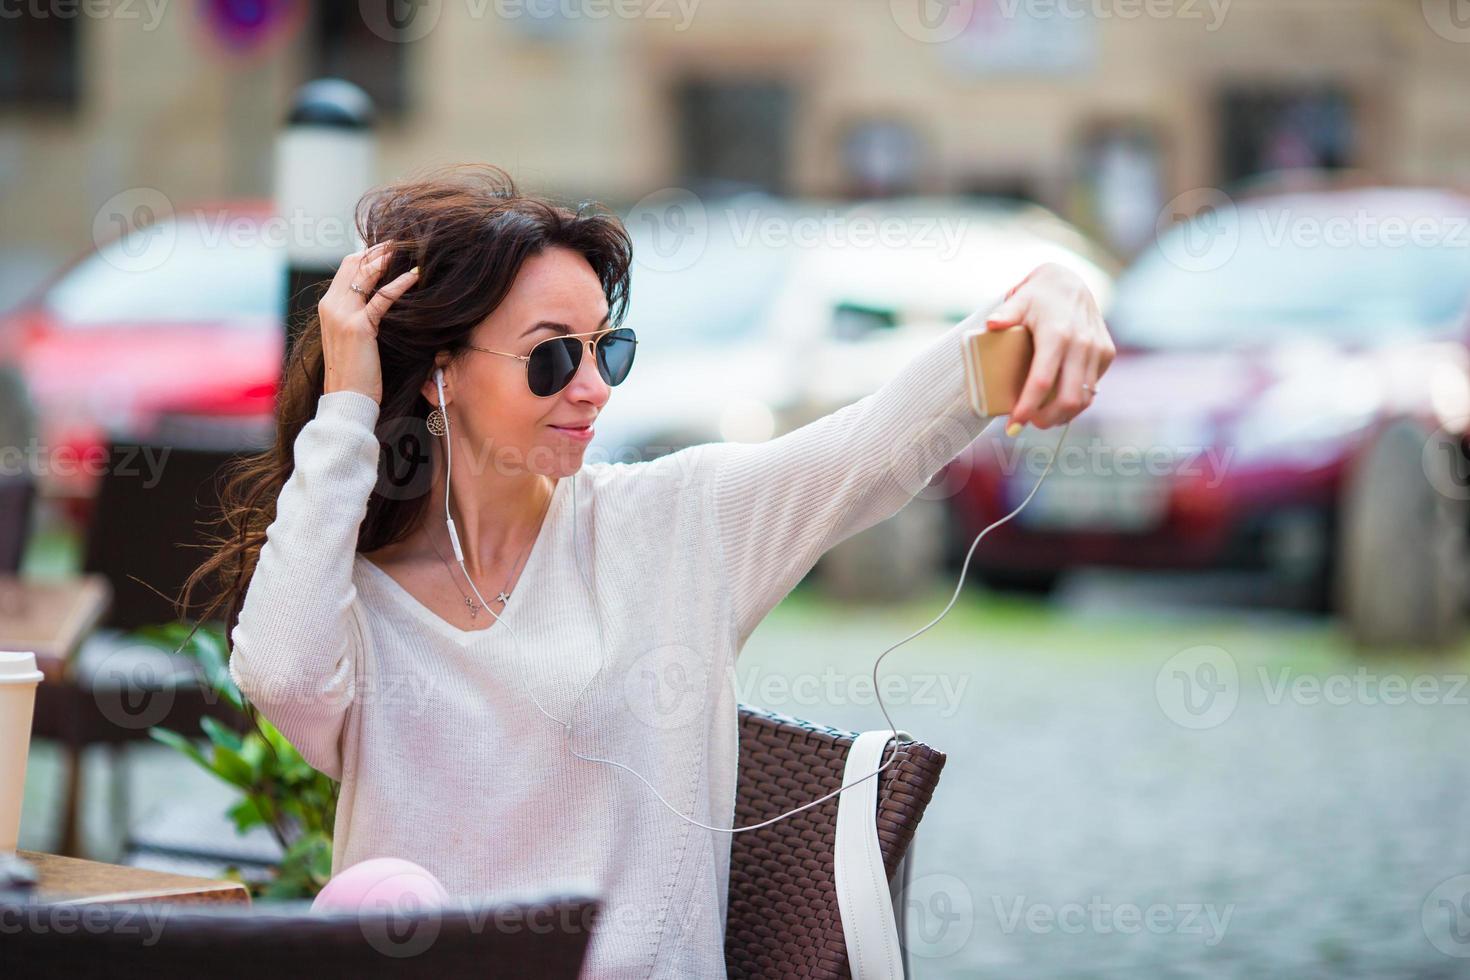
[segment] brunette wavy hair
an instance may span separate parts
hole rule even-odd
[[[610,326],[620,325],[626,313],[632,260],[632,243],[618,215],[589,200],[572,208],[519,192],[506,171],[488,164],[458,164],[422,173],[369,191],[356,207],[355,224],[365,246],[392,240],[392,255],[378,281],[386,283],[417,264],[422,272],[413,287],[392,304],[377,329],[383,384],[380,420],[409,421],[423,431],[431,406],[420,394],[440,351],[457,358],[465,354],[472,330],[504,300],[525,260],[551,247],[565,247],[584,255],[597,275],[608,300]],[[277,496],[294,470],[293,446],[300,431],[315,415],[325,380],[320,318],[314,310],[289,351],[276,401],[274,447],[233,462],[222,472],[221,515],[211,524],[226,528],[208,543],[209,557],[189,575],[175,604],[181,619],[187,619],[196,590],[203,585],[211,596],[190,635],[227,605],[226,640],[234,629],[269,526],[275,519]],[[429,503],[427,494],[383,493],[373,490],[359,531],[357,551],[368,552],[403,539],[419,524]],[[396,475],[426,462],[423,446],[405,447],[390,442],[378,461]]]

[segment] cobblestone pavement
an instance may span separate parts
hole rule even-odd
[[[1470,977],[1470,838],[1470,663],[1466,657],[1361,659],[1344,650],[1329,622],[1289,614],[1150,605],[1086,586],[1062,598],[1060,614],[1038,605],[962,600],[944,621],[883,661],[884,695],[897,725],[949,753],[941,784],[922,827],[909,894],[911,968],[915,977]],[[874,657],[939,614],[949,592],[928,601],[881,612],[834,611],[794,598],[754,633],[741,658],[736,683],[744,700],[851,729],[886,728],[870,693]]]

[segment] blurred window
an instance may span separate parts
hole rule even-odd
[[[407,109],[404,55],[411,45],[387,39],[372,31],[358,3],[319,3],[314,5],[315,26],[310,77],[338,77],[357,84],[372,98],[376,110],[392,115]],[[387,11],[377,19],[379,23],[398,24],[402,19],[392,7],[401,5],[400,0],[362,0],[363,5],[376,3]]]
[[[1341,213],[1324,213],[1303,208],[1241,208],[1235,212],[1213,212],[1173,228],[1121,278],[1108,321],[1118,340],[1146,347],[1213,348],[1267,343],[1301,333],[1343,342],[1368,344],[1430,334],[1453,327],[1470,305],[1470,222],[1464,214],[1386,213],[1356,206],[1347,198]],[[1409,234],[1420,227],[1426,234]]]
[[[724,180],[740,182],[774,193],[786,192],[789,181],[789,152],[792,93],[787,83],[773,80],[688,79],[679,87],[677,96],[684,175],[699,180]]]
[[[44,304],[66,328],[83,328],[119,322],[159,323],[251,319],[275,324],[285,307],[286,253],[255,236],[247,243],[212,234],[210,222],[169,220],[132,232],[107,244],[76,265],[45,295]]]
[[[74,108],[78,100],[77,17],[58,16],[43,9],[38,15],[31,5],[18,5],[0,17],[0,103],[10,107]]]
[[[1319,89],[1300,90],[1254,89],[1229,89],[1222,94],[1222,178],[1229,183],[1275,171],[1298,169],[1338,169],[1351,166],[1354,137],[1354,113],[1351,101],[1345,92],[1330,86]]]

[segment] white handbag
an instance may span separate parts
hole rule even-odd
[[[902,947],[889,883],[885,873],[876,824],[879,776],[874,776],[839,793],[836,825],[834,863],[835,886],[851,974],[854,980],[901,980],[905,977]],[[842,781],[844,785],[878,769],[893,734],[892,730],[868,731],[858,735],[849,749]],[[898,732],[902,738],[912,738],[907,732]]]

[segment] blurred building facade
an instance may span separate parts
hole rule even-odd
[[[789,194],[847,195],[919,192],[1021,195],[1055,208],[1125,254],[1146,240],[1165,201],[1191,188],[1226,187],[1261,171],[1294,166],[1354,167],[1395,180],[1460,183],[1470,169],[1470,118],[1459,106],[1470,79],[1470,21],[1455,0],[980,0],[947,4],[902,0],[449,0],[415,4],[415,19],[395,22],[389,4],[235,4],[154,0],[87,17],[72,4],[18,4],[0,20],[0,264],[8,269],[0,300],[89,244],[103,202],[128,188],[155,187],[177,205],[242,196],[269,196],[275,135],[293,90],[308,78],[335,74],[361,83],[378,101],[382,179],[433,163],[472,160],[499,163],[534,190],[627,203],[660,188],[734,181]],[[279,11],[275,22],[250,23],[235,12],[241,6]]]

